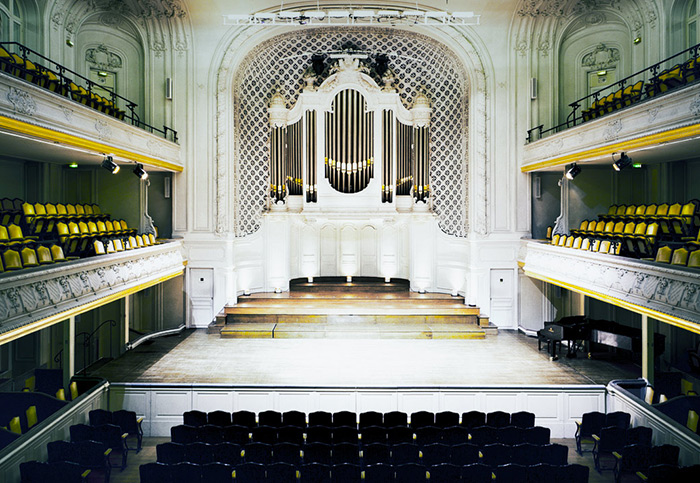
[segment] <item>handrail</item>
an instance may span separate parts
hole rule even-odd
[[[83,375],[87,375],[87,369],[92,363],[92,357],[89,364],[87,358],[88,350],[91,344],[93,336],[106,324],[110,324],[112,328],[117,326],[117,322],[112,319],[108,319],[97,326],[93,331],[89,333],[85,332],[81,332],[76,334],[76,338],[81,335],[84,337],[83,342],[83,360],[84,366],[82,370]],[[110,353],[111,355],[112,337],[112,331],[111,328],[109,332],[110,344]]]
[[[569,104],[572,109],[565,122],[545,130],[543,124],[532,128],[527,131],[526,144],[539,139],[550,133],[555,133],[584,122],[583,112],[579,117],[578,110],[583,105],[590,105],[612,93],[624,89],[628,85],[632,85],[641,80],[647,85],[653,86],[652,92],[654,97],[665,93],[660,92],[658,88],[661,82],[658,76],[663,65],[667,69],[672,60],[682,56],[687,60],[679,64],[686,64],[688,60],[696,60],[700,51],[700,43],[675,54],[642,70],[624,78],[606,87],[579,99]],[[644,90],[641,94],[639,100],[650,99],[649,90]],[[693,81],[693,83],[698,82],[700,78]]]
[[[40,64],[35,65],[43,72],[50,72],[57,76],[60,80],[63,92],[68,92],[69,86],[74,80],[66,76],[67,73],[84,81],[87,86],[87,92],[92,95],[94,86],[108,93],[114,106],[117,106],[117,99],[121,100],[126,107],[130,111],[130,115],[125,115],[124,118],[130,120],[132,125],[153,133],[159,133],[166,139],[170,138],[173,142],[178,143],[178,138],[177,131],[167,126],[163,125],[163,130],[142,121],[134,111],[138,104],[118,94],[111,89],[99,85],[93,81],[70,69],[17,42],[0,42],[1,46],[11,53],[7,46],[16,46],[19,50],[25,65],[14,64],[14,67],[27,74],[34,74],[25,68],[29,53],[53,65],[53,69],[48,68],[46,65]]]

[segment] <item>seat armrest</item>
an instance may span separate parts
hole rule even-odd
[[[598,442],[600,441],[600,437],[598,435],[594,434],[592,434],[592,438],[596,441]]]
[[[648,477],[644,474],[642,472],[638,471],[637,473],[636,471],[636,476],[642,481],[648,481]]]
[[[622,455],[615,451],[612,453],[615,458],[619,460],[623,459],[622,458]]]
[[[111,454],[112,450],[112,448],[107,448],[109,449],[105,450],[104,454],[105,456],[109,456]]]

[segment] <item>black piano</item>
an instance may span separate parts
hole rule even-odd
[[[538,331],[538,349],[541,350],[542,342],[546,342],[550,353],[551,360],[557,360],[557,344],[561,349],[561,341],[568,340],[567,358],[576,357],[576,353],[584,342],[588,342],[588,357],[592,358],[596,346],[602,346],[622,350],[635,355],[642,354],[642,331],[638,329],[622,325],[612,321],[588,319],[584,316],[568,316],[554,322],[545,322],[545,327]],[[654,357],[664,354],[665,346],[665,335],[654,333]]]

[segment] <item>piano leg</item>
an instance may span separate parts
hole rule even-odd
[[[558,360],[557,349],[557,345],[558,343],[560,348],[561,346],[561,342],[556,340],[550,340],[551,347],[550,358],[551,361],[555,361]]]
[[[577,356],[576,345],[576,341],[574,340],[569,340],[568,343],[567,356],[565,357],[570,358],[576,358]]]

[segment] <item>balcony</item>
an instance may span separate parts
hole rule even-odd
[[[523,240],[518,258],[519,264],[526,275],[609,303],[697,333],[700,333],[700,271],[696,269],[672,266],[617,256],[554,246],[545,242],[533,240]]]
[[[119,299],[182,274],[185,264],[182,254],[182,243],[178,240],[109,255],[103,255],[56,264],[48,268],[44,267],[0,274],[0,344],[4,343]]]

